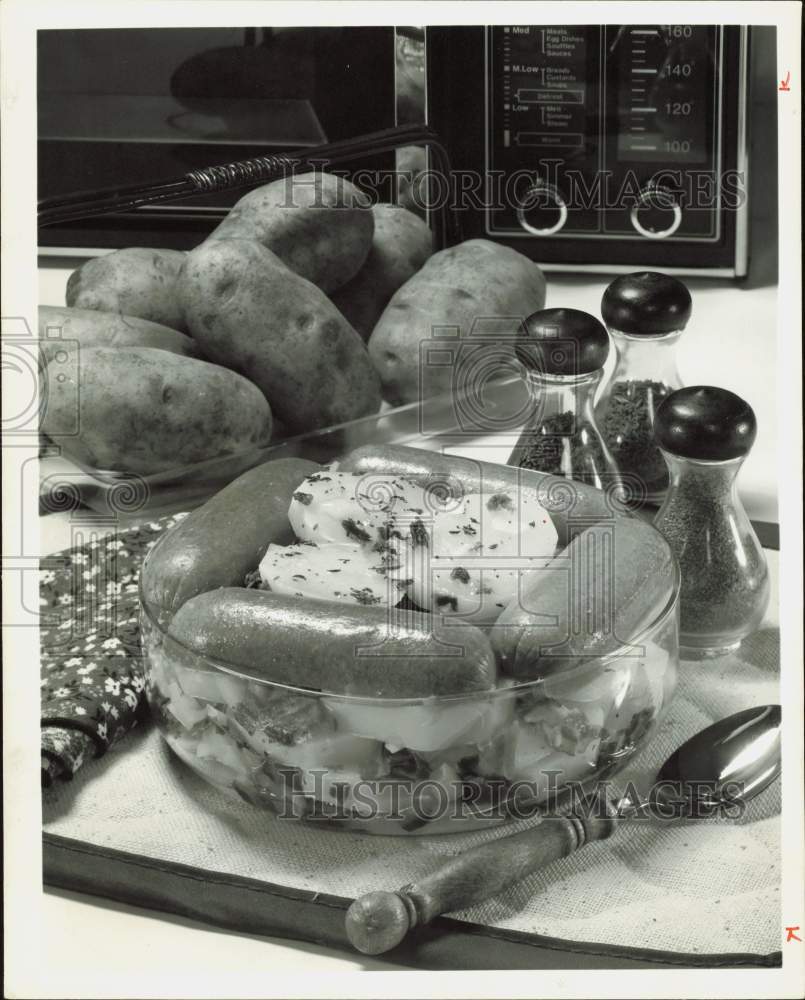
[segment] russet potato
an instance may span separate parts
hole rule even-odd
[[[184,332],[186,328],[175,294],[175,283],[186,254],[182,251],[136,247],[130,247],[88,260],[69,277],[66,292],[66,306],[134,316]]]
[[[316,286],[287,268],[277,256],[253,240],[223,239],[206,242],[189,254],[178,284],[180,297],[192,335],[209,359],[243,373],[263,391],[276,415],[293,434],[354,419],[377,411],[381,403],[379,380],[363,342],[331,302]]]
[[[38,312],[40,351],[43,362],[48,363],[59,350],[85,349],[92,347],[132,347],[136,346],[157,348],[187,357],[199,357],[198,347],[190,337],[166,326],[136,317],[117,313],[53,306],[40,306]]]
[[[294,272],[328,293],[344,285],[356,275],[364,263],[372,245],[374,221],[368,198],[345,179],[323,172],[310,172],[279,179],[250,191],[237,202],[208,239],[253,239],[275,254]]]
[[[420,269],[433,252],[433,236],[426,223],[408,210],[392,204],[377,204],[372,210],[375,222],[373,242],[365,263],[356,276],[347,284],[332,294],[332,301],[356,330],[367,342],[380,316],[394,293]]]
[[[271,432],[271,410],[261,391],[243,376],[206,361],[177,356],[160,349],[140,347],[112,348],[97,347],[71,353],[66,362],[50,361],[43,378],[44,410],[42,431],[73,458],[90,467],[147,475],[267,445]]]
[[[542,271],[533,261],[514,250],[487,240],[473,239],[438,252],[394,294],[375,327],[368,343],[369,352],[382,380],[384,398],[394,406],[418,401],[422,397],[468,388],[463,381],[481,373],[488,375],[488,357],[510,357],[522,323],[531,313],[544,307],[546,286]],[[440,364],[428,364],[429,347],[439,348]],[[445,332],[450,332],[449,344],[444,343]],[[446,346],[453,356],[444,358]],[[465,352],[463,363],[459,353]]]

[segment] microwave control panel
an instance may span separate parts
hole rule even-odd
[[[485,28],[485,167],[492,190],[485,209],[487,235],[509,239],[546,236],[556,239],[663,241],[703,243],[718,241],[724,200],[740,202],[742,177],[722,171],[723,28],[712,25],[597,26],[498,25]]]

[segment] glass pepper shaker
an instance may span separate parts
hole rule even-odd
[[[676,345],[690,317],[692,304],[688,288],[676,278],[657,272],[636,272],[619,277],[607,287],[602,300],[602,315],[612,337],[617,356],[614,371],[596,406],[597,422],[622,477],[626,497],[634,502],[661,502],[668,484],[668,471],[654,440],[653,426],[657,408],[670,393],[682,386],[676,365]]]
[[[705,386],[683,388],[668,396],[657,411],[655,422],[656,439],[670,473],[670,487],[654,523],[668,540],[680,563],[682,581],[680,640],[688,656],[714,656],[737,648],[742,640],[759,626],[769,601],[769,581],[765,555],[738,496],[736,482],[738,472],[756,437],[756,420],[753,410],[743,399],[724,389]]]
[[[509,459],[509,464],[574,479],[606,489],[618,486],[617,470],[595,421],[593,400],[609,350],[609,340],[605,329],[594,316],[578,310],[561,308],[541,310],[528,317],[525,324],[526,336],[516,344],[515,352],[525,371],[533,408],[532,416],[522,433]]]

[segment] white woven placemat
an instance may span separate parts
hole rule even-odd
[[[485,925],[577,941],[696,953],[738,952],[767,953],[780,948],[779,782],[750,803],[741,821],[693,821],[682,824],[627,822],[606,842],[593,844],[527,878],[501,896],[453,916]],[[498,837],[518,827],[439,837],[380,837],[334,831],[278,819],[242,803],[234,803],[197,778],[174,757],[152,728],[134,733],[103,759],[86,764],[71,784],[58,784],[44,799],[44,830],[53,834],[158,859],[308,890],[351,897],[375,889],[392,889],[416,880],[471,844]],[[652,742],[634,761],[623,777],[649,778],[677,745],[713,721],[741,709],[779,701],[779,633],[777,625],[777,553],[768,553],[773,592],[766,623],[735,654],[715,661],[682,662],[677,693],[668,716]]]

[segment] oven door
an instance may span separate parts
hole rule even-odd
[[[312,28],[251,28],[48,30],[38,33],[38,175],[40,199],[72,192],[179,178],[194,169],[336,141],[395,125],[395,33],[392,27],[316,27]],[[184,249],[196,245],[242,194],[243,190],[219,193],[133,212],[40,228],[39,243],[42,253],[63,254],[133,245],[163,246]],[[392,170],[395,158],[386,154],[349,164],[345,170]]]

